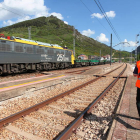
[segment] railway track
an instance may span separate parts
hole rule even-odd
[[[109,66],[107,65],[111,66],[108,64],[104,64],[106,65],[99,65],[84,67],[79,67],[66,69],[60,70],[53,70],[50,72],[54,73],[52,72],[56,73],[59,72],[60,73],[73,74],[71,73],[76,74],[81,74],[87,71],[92,69],[94,67],[105,66]],[[114,64],[113,63],[113,65],[114,65]]]
[[[72,74],[81,74],[87,71],[92,69],[92,67],[98,67],[98,65],[95,66],[91,66],[85,67],[80,68],[82,67],[73,68],[58,70],[56,70],[42,71],[38,72],[34,71],[26,73],[25,72],[23,73],[16,73],[12,75],[13,74],[9,75],[1,75],[0,78],[0,82],[3,82],[16,80],[28,78],[35,77],[37,77],[45,75],[50,75],[52,73],[57,74],[57,73]],[[106,66],[108,65],[107,63]]]
[[[66,72],[67,73],[71,73],[80,74],[86,71],[92,69],[90,68],[85,68],[87,69],[83,69],[74,71]]]
[[[108,92],[115,84],[118,80],[121,75],[123,74],[126,69],[126,66],[122,71],[117,77],[118,78],[114,78],[116,79],[112,81],[107,88],[106,87],[104,91],[103,89],[103,92],[93,100],[93,102],[81,113],[70,125],[61,133],[60,134],[60,135],[56,137],[56,140],[60,140],[67,139],[71,136],[72,133],[76,134],[76,128],[91,115],[91,112],[93,112],[93,107],[95,107],[95,106]],[[69,139],[75,138],[75,139],[77,138],[73,136],[72,138]],[[104,80],[103,83],[105,82]],[[108,80],[109,82],[109,79]]]
[[[101,99],[104,95],[111,87],[111,83],[115,84],[121,75],[124,71],[125,64],[123,66],[116,69],[115,69],[117,74],[121,70],[123,70],[123,72],[114,80],[114,78],[110,76],[107,76],[107,74],[111,73],[115,76],[115,73],[113,74],[113,70],[105,75],[107,77],[103,77],[103,75],[99,76],[99,77],[72,89],[54,97],[28,108],[0,120],[0,128],[1,126],[0,134],[0,138],[7,139],[7,135],[10,135],[14,139],[36,139],[40,140],[47,139],[67,139],[70,135],[78,126],[83,118],[85,114],[89,114],[94,105],[98,102],[98,99]]]
[[[43,71],[38,72],[34,71],[33,73],[33,71],[29,73],[30,72],[26,73],[16,73],[13,75],[1,75],[0,78],[0,82],[4,82],[14,80],[24,79],[26,78],[37,77],[45,75],[50,75],[52,73],[56,73],[54,74],[60,73],[72,74],[70,73],[79,74],[80,74],[86,71],[91,69],[93,67],[91,66],[87,67],[84,67],[80,68],[82,67],[77,68],[73,68],[58,70]]]

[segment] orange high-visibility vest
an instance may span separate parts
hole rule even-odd
[[[136,83],[136,87],[140,88],[140,75],[139,77],[140,69],[140,60],[136,62],[138,63],[136,65],[138,69],[138,74]]]

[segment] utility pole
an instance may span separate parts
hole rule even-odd
[[[111,66],[112,56],[112,35],[111,33],[111,37],[110,46],[110,64]]]
[[[132,61],[132,54],[133,50],[132,48],[131,55],[131,66],[133,62]]]
[[[122,54],[120,49],[120,60],[122,63]]]
[[[74,58],[75,56],[75,29],[73,25],[74,34],[73,41],[73,48]]]
[[[29,38],[31,41],[31,27],[32,26],[28,27],[28,30]]]
[[[137,37],[140,35],[138,33],[136,36],[136,43],[135,56],[135,64],[137,61],[137,43],[140,43],[137,41]]]
[[[132,64],[132,51],[131,53],[131,66]]]
[[[131,64],[131,53],[130,51],[129,58],[129,64]]]
[[[120,48],[119,50],[119,64],[120,62]]]
[[[120,49],[119,51],[119,64],[120,62]]]
[[[100,59],[101,57],[101,49],[100,51]]]

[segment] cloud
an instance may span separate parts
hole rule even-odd
[[[1,8],[0,15],[0,20],[6,20],[19,17],[19,16],[23,17],[27,15],[29,16],[33,16],[37,17],[41,15],[43,16],[47,16],[49,15],[48,10],[49,12],[49,8],[47,8],[44,4],[44,0],[4,0],[4,1],[0,3]]]
[[[99,35],[96,39],[101,42],[109,42],[109,40],[110,39],[106,38],[106,35],[102,33],[101,32],[100,37]]]
[[[101,19],[104,18],[104,15],[99,13],[94,13],[91,15],[91,19],[92,18],[96,17]],[[106,12],[106,15],[110,18],[114,18],[116,16],[115,11],[108,11],[110,12]]]
[[[104,16],[98,13],[94,13],[91,15],[91,19],[92,18],[96,17],[102,19]]]
[[[68,22],[64,21],[64,23],[68,25]]]
[[[95,34],[95,31],[91,31],[89,28],[88,30],[84,30],[83,29],[82,34],[89,37],[90,36],[93,34]]]
[[[63,19],[63,17],[60,13],[56,13],[54,12],[49,15],[51,15],[55,16],[61,20]]]
[[[6,21],[3,22],[3,25],[6,26],[14,24],[20,22],[27,20],[28,20],[32,19],[28,16],[24,17],[26,18],[19,18],[18,20],[14,21],[10,20]]]
[[[50,9],[44,5],[44,0],[4,0],[4,1],[0,3],[0,20],[4,22],[3,23],[4,26],[11,25],[18,22],[35,18],[43,16],[49,17],[47,16],[53,15],[62,20],[63,18],[63,16],[59,13],[54,12],[50,13],[49,11]]]
[[[123,45],[124,47],[136,47],[136,42],[133,42],[133,41],[127,41],[127,39],[124,40],[124,42],[127,42],[127,43],[124,43],[124,45]],[[128,44],[128,43],[130,43]],[[129,45],[130,44],[130,45]]]
[[[116,16],[115,11],[108,11],[110,12],[106,12],[106,15],[109,17],[114,18]]]

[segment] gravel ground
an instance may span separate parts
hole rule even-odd
[[[75,116],[76,118],[78,114],[85,109],[90,102],[84,102],[84,98],[78,102],[79,101],[75,100],[74,96],[81,97],[82,94],[86,99],[86,97],[90,97],[93,101],[99,94],[99,93],[103,91],[105,87],[107,87],[109,83],[113,80],[113,78],[107,77],[103,77],[101,81],[101,79],[96,82],[89,85],[84,88],[73,93],[73,94],[63,98],[44,107],[40,110],[47,111],[52,114],[54,115],[53,112],[55,112],[55,115],[56,116],[51,117],[53,116],[48,116],[48,114],[43,114],[38,111],[30,113],[27,117],[35,119],[40,122],[42,122],[43,126],[40,124],[33,122],[32,122],[27,119],[22,118],[13,122],[11,125],[17,127],[23,131],[27,132],[39,137],[43,138],[52,139],[52,137],[54,137],[58,135],[59,131],[55,131],[58,126],[64,128],[73,120]],[[61,116],[58,118],[56,115],[56,114],[60,114]],[[64,118],[67,117],[67,119]],[[70,101],[69,99],[70,97]],[[45,125],[45,129],[44,127]],[[51,129],[50,127],[51,125]],[[53,129],[52,127],[53,125]]]
[[[88,75],[77,75],[77,76],[61,81],[61,84],[55,85],[51,85],[53,86],[45,88],[35,91],[27,91],[26,94],[22,95],[22,96],[7,100],[7,101],[0,102],[0,119],[1,119],[12,114],[22,110],[26,108],[48,99],[68,90],[82,84],[82,83],[86,83],[85,82],[95,78]],[[114,69],[113,68],[118,66],[119,65],[115,66],[115,65],[110,68]],[[106,72],[107,71],[102,71],[102,73]],[[29,104],[25,104],[26,101]]]
[[[124,79],[120,79],[116,84],[108,93],[92,110],[91,114],[90,115],[86,117],[86,121],[84,122],[78,127],[76,135],[74,133],[70,139],[71,140],[101,140],[106,139],[106,133],[110,126],[113,119],[114,111],[115,108],[121,92],[123,88],[124,82],[125,81]]]
[[[58,114],[64,117],[64,118],[69,116],[69,119],[64,120],[63,118],[52,117],[45,114],[41,114],[37,111],[38,112],[33,112],[27,117],[32,117],[40,122],[41,121],[44,125],[37,124],[26,119],[22,118],[10,124],[19,128],[24,131],[31,133],[40,137],[43,138],[51,139],[56,136],[59,132],[60,131],[56,131],[56,128],[50,128],[46,126],[53,126],[58,125],[62,127],[64,127],[69,124],[72,119],[78,115],[80,111],[81,111],[89,104],[88,101],[95,99],[96,95],[102,91],[103,91],[106,86],[110,83],[113,78],[109,76],[108,77],[104,77],[102,80],[98,80],[97,82],[87,86],[87,87],[81,90],[76,91],[73,95],[69,95],[68,97],[65,97],[56,102],[42,108],[41,110],[52,114],[58,115]],[[50,98],[61,93],[84,83],[95,78],[87,75],[77,75],[79,76],[62,81],[62,85],[56,85],[55,87],[51,88],[52,87],[45,89],[45,88],[38,91],[36,91],[30,94],[28,93],[19,97],[5,101],[0,103],[0,119],[1,119],[14,113],[24,109],[40,102]],[[24,137],[15,135],[14,133],[7,131],[9,130],[2,129],[0,132],[0,138],[6,138],[5,134],[10,133],[13,138],[11,139],[24,139]],[[95,112],[95,116],[102,114],[101,119],[105,113],[105,117],[107,117],[106,114],[109,115],[104,110],[103,108],[103,113],[101,109],[107,104],[107,103],[102,106],[100,105],[101,101],[99,104],[100,109],[96,110],[97,114]],[[100,127],[99,128],[103,127],[107,128],[108,124],[108,120],[104,120],[101,122],[106,122],[103,126],[99,123],[100,121],[95,121],[94,128],[96,125]],[[94,130],[90,130],[85,134],[84,139],[90,139],[90,137],[94,136],[94,135],[92,131]],[[71,110],[71,112],[65,112],[61,110],[66,109]],[[84,138],[80,136],[74,136],[74,139],[80,138]],[[99,134],[100,129],[95,129],[97,134]],[[107,72],[107,69],[106,69],[101,72]],[[108,111],[112,110],[110,109],[104,108]],[[115,66],[111,67],[109,69],[113,69]],[[79,131],[83,131],[82,127]],[[97,138],[103,137],[99,135]],[[73,113],[72,112],[73,110],[77,112]],[[91,118],[88,118],[88,123],[90,119]],[[88,124],[87,128],[89,128]],[[9,135],[8,138],[10,139]],[[93,115],[94,120],[95,119]],[[91,136],[88,135],[91,134]],[[119,69],[117,72],[118,73]],[[86,126],[86,122],[85,125]]]
[[[2,129],[0,133],[0,136],[1,136],[3,136],[2,139],[1,138],[1,137],[0,138],[2,140],[28,140],[30,140],[24,137],[25,136],[18,135],[8,130],[4,129]]]
[[[112,121],[113,121],[114,114],[114,110],[116,106],[118,100],[121,92],[122,91],[125,80],[126,79],[120,79],[116,84],[108,93],[92,110],[91,114],[88,116],[86,118],[85,122],[82,123],[78,128],[75,135],[74,133],[69,140],[105,140],[107,135],[106,135],[110,126]]]
[[[36,104],[43,101],[55,96],[68,90],[88,81],[92,79],[94,79],[94,77],[86,76],[78,76],[71,79],[64,81],[63,80],[61,85],[56,85],[56,86],[52,88],[50,87],[46,88],[33,92],[32,91],[30,95],[27,91],[27,93],[19,97],[18,97],[4,101],[0,103],[0,119],[1,119],[12,114],[27,108]]]

